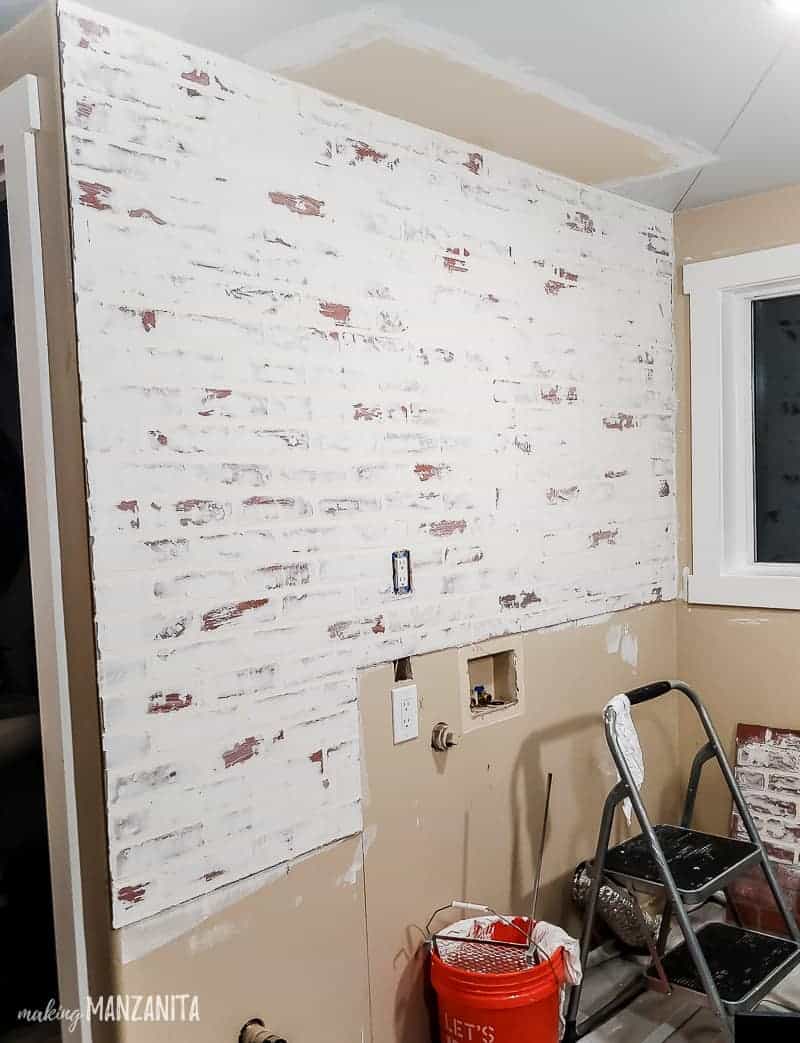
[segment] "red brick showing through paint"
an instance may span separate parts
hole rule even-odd
[[[101,211],[111,210],[111,205],[104,200],[113,192],[111,187],[98,182],[90,182],[79,180],[78,184],[81,191],[79,199],[79,204]]]
[[[129,217],[136,219],[146,219],[160,226],[166,225],[166,221],[157,215],[151,210],[147,208],[136,208],[128,211]]]
[[[466,248],[448,248],[443,258],[444,268],[452,272],[467,272],[469,269],[466,260],[470,255],[470,251]]]
[[[312,764],[318,764],[320,768],[320,773],[324,775],[324,757],[323,750],[319,749],[310,755],[309,758]]]
[[[125,500],[117,503],[117,509],[122,512],[129,513],[133,516],[130,522],[131,528],[138,529],[140,526],[139,505],[137,500]]]
[[[378,151],[368,144],[362,141],[353,140],[351,142],[358,161],[370,160],[376,163],[380,163],[387,159],[387,154]]]
[[[774,728],[761,725],[738,724],[736,738],[736,776],[757,828],[768,850],[782,890],[795,917],[800,924],[800,731]],[[733,882],[731,891],[737,912],[745,926],[772,933],[787,934],[761,870],[756,871]],[[730,836],[747,839],[747,834],[735,808],[731,816]]]
[[[320,314],[327,318],[333,319],[337,325],[344,325],[348,323],[350,317],[351,307],[338,303],[326,301],[319,302],[319,310]]]
[[[245,762],[257,754],[262,740],[254,736],[250,736],[237,743],[230,749],[223,753],[223,762],[226,769]]]
[[[139,884],[124,886],[118,890],[117,895],[119,900],[130,905],[135,904],[143,900],[148,882]]]
[[[443,474],[450,470],[449,465],[445,464],[431,465],[433,464],[416,464],[413,470],[421,482],[426,482],[436,478],[441,478]]]
[[[156,312],[153,310],[146,310],[142,312],[141,317],[142,325],[145,331],[148,332],[156,328],[157,323],[156,316]]]
[[[578,282],[578,276],[562,268],[558,268],[554,270],[557,278],[552,278],[546,281],[544,285],[545,293],[551,296],[557,296],[562,290],[576,286]]]
[[[442,520],[435,522],[431,522],[429,526],[429,531],[431,535],[440,537],[453,535],[454,533],[463,534],[467,526],[466,520]]]
[[[183,694],[175,692],[167,693],[158,692],[151,696],[148,707],[148,713],[153,714],[162,714],[175,712],[192,706],[193,699],[191,694]]]
[[[273,204],[283,206],[295,213],[302,216],[311,216],[322,217],[324,202],[305,195],[296,195],[275,191],[269,191],[269,199]]]
[[[181,78],[190,82],[209,87],[210,79],[207,72],[195,69],[181,74]]]
[[[212,631],[239,618],[245,614],[269,603],[269,598],[257,598],[238,602],[222,606],[207,613],[203,616],[201,628],[204,631]]]
[[[475,175],[480,173],[483,166],[483,157],[481,153],[477,152],[467,153],[467,158],[462,165]]]

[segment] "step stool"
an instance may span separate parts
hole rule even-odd
[[[618,740],[616,711],[609,705],[604,712],[605,737],[621,779],[608,795],[603,811],[581,939],[581,960],[585,972],[594,928],[599,892],[604,876],[633,889],[665,894],[664,912],[658,938],[650,940],[650,963],[645,971],[602,1008],[578,1023],[582,985],[572,988],[566,1018],[565,1043],[575,1043],[648,988],[667,994],[678,990],[693,995],[717,1014],[725,1037],[733,1043],[735,1014],[752,1010],[800,961],[800,931],[781,891],[768,856],[707,711],[699,696],[682,681],[664,680],[625,693],[633,707],[676,690],[688,698],[698,714],[708,740],[697,753],[692,764],[680,826],[652,824]],[[759,865],[787,928],[788,939],[742,928],[731,899],[727,902],[737,924],[710,922],[695,930],[686,907],[701,904],[717,892],[726,891],[733,879]],[[750,840],[742,841],[694,831],[691,826],[702,769],[710,759],[716,759]],[[642,832],[636,837],[609,849],[614,813],[625,798],[630,799]],[[665,951],[673,915],[682,931],[684,941],[669,952]]]

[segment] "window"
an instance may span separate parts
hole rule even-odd
[[[755,561],[769,563],[800,563],[800,295],[792,295],[754,300],[752,306],[754,430],[755,525]]]
[[[690,602],[800,609],[800,246],[789,246],[684,266],[684,288],[691,296],[693,562],[688,591]]]

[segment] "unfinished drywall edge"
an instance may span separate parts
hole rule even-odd
[[[148,32],[83,11],[62,19],[80,324],[112,824],[117,923],[131,922],[332,839],[345,830],[327,800],[344,800],[355,821],[359,791],[353,671],[363,664],[673,596],[675,582],[670,294],[671,220],[664,215],[318,94]],[[263,833],[270,810],[250,800],[275,765],[282,784],[292,770],[310,828]],[[275,407],[334,410],[268,426],[270,477],[260,439],[244,443],[251,457],[230,460],[230,434],[257,431],[258,380]],[[415,560],[416,595],[396,602],[388,593],[384,552],[409,540]],[[259,671],[241,715],[220,715],[219,694],[239,685],[235,670]],[[301,726],[314,701],[331,713],[316,742]],[[278,393],[264,378],[262,329],[269,331],[270,362],[284,367]],[[265,287],[248,267],[254,229],[260,237],[256,259],[275,283]],[[260,574],[266,553],[279,572],[268,598]],[[286,647],[309,649],[304,662],[287,662]],[[169,260],[169,275],[152,267],[153,251]],[[374,286],[376,263],[392,277]],[[279,127],[283,150],[266,146]],[[292,727],[275,705],[292,706]],[[325,758],[342,741],[347,755]],[[279,542],[264,552],[263,533]]]
[[[533,96],[540,96],[583,116],[635,138],[664,158],[656,176],[702,167],[717,160],[717,156],[695,143],[672,138],[654,128],[628,121],[593,103],[583,95],[549,79],[536,74],[520,62],[495,58],[467,38],[406,17],[400,8],[387,4],[366,6],[304,25],[260,44],[245,54],[245,60],[261,68],[301,80],[310,68],[378,41],[385,40],[424,52],[440,55],[452,63],[476,70],[491,80],[499,81]],[[627,183],[627,178],[608,179],[602,186],[611,189]]]

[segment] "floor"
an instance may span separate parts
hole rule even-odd
[[[604,1025],[585,1037],[586,1043],[694,1043],[721,1043],[724,1039],[717,1019],[709,1010],[698,1006],[695,1000],[681,995],[662,996],[653,992],[646,992]],[[629,981],[642,971],[636,962],[620,957],[614,948],[595,950],[584,988],[581,1017],[592,1012],[612,997]],[[764,1002],[764,1008],[800,1010],[800,968],[797,968]],[[717,915],[708,908],[697,918],[705,920]],[[676,933],[670,940],[671,944],[679,940]]]
[[[718,1021],[710,1011],[698,1007],[694,1000],[675,995],[665,997],[649,991],[639,997],[630,1005],[605,1024],[585,1038],[586,1043],[699,1043],[718,1043],[723,1040]],[[615,956],[589,971],[584,989],[583,1014],[589,1013],[611,998],[621,987],[642,971],[637,965]]]

